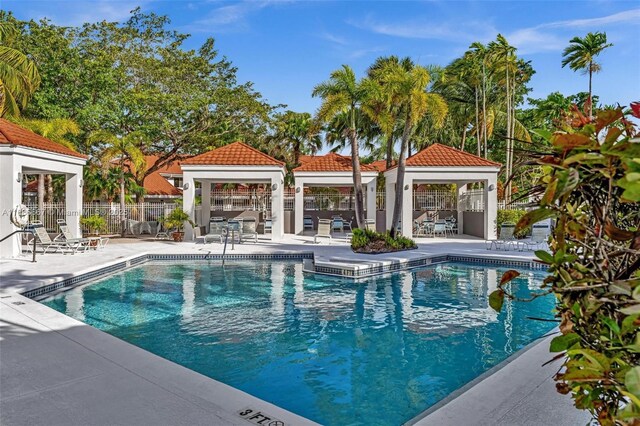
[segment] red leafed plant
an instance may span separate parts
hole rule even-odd
[[[520,229],[547,218],[555,219],[555,227],[549,239],[549,251],[536,251],[539,261],[548,265],[549,276],[544,280],[542,294],[553,293],[556,297],[560,334],[551,341],[551,350],[565,360],[555,377],[557,389],[562,394],[571,393],[577,408],[588,410],[601,425],[640,425],[640,136],[634,124],[625,117],[632,115],[640,119],[640,103],[635,102],[627,112],[620,108],[600,111],[591,121],[576,109],[561,132],[538,132],[550,142],[551,152],[532,154],[530,164],[543,168],[542,176],[532,192],[540,198],[539,206],[522,217],[515,229]],[[507,271],[495,292],[490,295],[489,302],[498,311],[505,297],[514,298],[504,285],[517,276],[517,271]]]

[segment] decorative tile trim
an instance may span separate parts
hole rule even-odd
[[[135,258],[113,264],[85,273],[76,276],[65,278],[53,283],[34,289],[23,292],[22,295],[28,298],[36,298],[66,287],[74,287],[97,279],[113,273],[117,272],[151,261],[195,260],[222,260],[222,254],[145,254]],[[230,260],[294,260],[313,259],[313,252],[304,252],[301,253],[259,254],[229,254],[225,255],[225,259]]]

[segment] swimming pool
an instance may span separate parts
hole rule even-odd
[[[360,282],[302,273],[302,265],[290,262],[234,262],[222,267],[218,261],[177,264],[150,263],[130,269],[89,285],[69,290],[45,300],[44,304],[151,352],[320,423],[328,425],[361,424],[397,425],[409,420],[549,330],[551,323],[531,320],[526,317],[552,318],[553,297],[540,298],[530,303],[506,302],[500,315],[487,306],[488,295],[507,268],[464,263],[444,263]],[[537,271],[525,271],[511,285],[516,295],[527,296],[539,286],[545,274]]]

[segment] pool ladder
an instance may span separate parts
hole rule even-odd
[[[229,227],[227,224],[224,246],[222,256],[222,265],[224,266],[225,262],[225,258],[229,234],[231,231],[232,235],[232,245],[231,250],[234,250],[235,229],[234,227]]]

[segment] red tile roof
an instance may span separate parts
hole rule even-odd
[[[371,163],[370,164],[374,167],[375,167],[378,172],[383,172],[387,169],[386,164],[386,160],[377,160]],[[396,160],[392,161],[392,166],[396,164]]]
[[[292,170],[295,172],[352,172],[352,160],[350,156],[345,156],[335,153],[330,153],[323,156],[317,156],[298,167]],[[365,172],[378,171],[372,164],[361,164],[361,170]]]
[[[146,195],[163,196],[181,196],[182,192],[163,177],[156,171],[147,176],[144,181],[144,187],[146,191]]]
[[[310,155],[304,155],[304,154],[299,156],[299,161],[300,165],[302,165],[316,158],[316,156]]]
[[[407,159],[406,165],[410,167],[479,167],[500,167],[501,164],[480,157],[442,144],[435,143],[412,156]]]
[[[85,159],[89,157],[50,140],[5,119],[0,119],[0,144],[15,145],[61,154]]]
[[[252,166],[284,166],[284,163],[277,160],[262,152],[243,143],[238,141],[193,157],[183,161],[182,165],[229,165]]]

